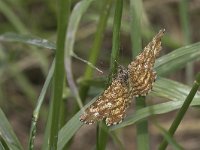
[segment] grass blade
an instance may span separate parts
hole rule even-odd
[[[47,90],[52,78],[55,66],[55,62],[54,60],[48,74],[43,87],[39,97],[35,108],[33,112],[32,122],[30,131],[29,140],[29,150],[32,150],[34,147],[34,142],[36,131],[36,127],[40,111],[40,109],[44,100],[45,95]]]
[[[83,109],[84,110],[88,107],[94,102],[95,102],[98,96],[94,98],[87,104],[78,112],[65,124],[59,132],[58,139],[58,150],[62,150],[66,144],[72,137],[83,124],[83,123],[79,121],[79,118],[82,113],[83,113]]]
[[[143,5],[141,0],[130,0],[131,21],[131,26],[133,27],[131,30],[131,37],[132,51],[132,55],[134,59],[141,51],[142,49],[141,27],[141,23],[143,14]],[[149,145],[148,125],[148,124],[147,120],[144,120],[136,124],[137,140],[137,149],[146,150],[148,150],[150,146]],[[139,97],[137,98],[136,99],[136,111],[137,111],[145,107],[146,107],[145,97]]]
[[[169,132],[169,134],[173,136],[179,125],[184,116],[190,105],[194,97],[197,92],[198,89],[200,85],[200,73],[198,73],[195,81],[194,82],[193,86],[189,94],[185,100],[175,119],[170,127]],[[166,148],[168,143],[166,143],[168,142],[164,139],[162,143],[160,145],[159,149],[162,150]]]
[[[187,0],[181,0],[179,3],[179,11],[181,24],[183,33],[184,41],[183,40],[184,45],[187,45],[191,43],[191,38],[190,34],[191,35],[189,23],[189,14],[188,10],[189,10],[188,6],[188,2],[190,1]],[[194,74],[193,63],[188,63],[186,66],[186,79],[188,84],[191,84],[193,80]]]
[[[0,141],[0,149],[2,150],[6,150],[1,142],[1,139]]]
[[[51,42],[46,39],[43,39],[39,37],[37,37],[30,35],[25,35],[14,33],[5,33],[1,35],[0,36],[0,41],[11,42],[19,42],[24,43],[30,45],[36,46],[44,48],[51,49],[55,50],[56,48],[56,47],[55,43]]]
[[[123,6],[123,0],[117,0],[116,2],[114,18],[113,29],[112,45],[112,49],[110,63],[110,72],[108,82],[109,85],[112,81],[113,74],[115,74],[117,70],[117,63],[119,58],[120,42],[120,34],[121,22]],[[108,137],[108,131],[106,126],[104,122],[102,122],[98,125],[97,130],[97,143],[96,141],[97,150],[104,150],[106,147],[106,145]]]
[[[7,145],[9,149],[14,150],[21,150],[23,149],[21,145],[13,131],[13,130],[8,121],[2,110],[0,109],[0,135]]]
[[[63,107],[65,106],[60,104],[62,104],[62,96],[64,80],[64,55],[65,39],[65,35],[67,27],[68,19],[70,11],[71,1],[69,0],[59,0],[58,3],[59,8],[58,15],[58,31],[56,47],[55,64],[54,80],[53,83],[54,83],[53,90],[52,109],[51,127],[50,132],[49,142],[50,148],[55,150],[57,149],[58,133],[60,126],[60,115],[59,115],[61,107]]]
[[[130,0],[130,9],[131,15],[130,13],[131,17],[131,29],[130,27],[131,37],[132,53],[133,58],[134,58],[141,52],[142,48],[141,30],[142,10],[142,1],[140,0]]]
[[[174,150],[183,150],[183,149],[174,139],[165,129],[160,126],[161,125],[156,124],[157,127],[161,132],[164,137],[171,146],[172,146]]]
[[[67,80],[71,91],[76,99],[77,103],[81,109],[83,106],[83,105],[80,97],[75,83],[73,78],[71,64],[71,56],[73,55],[75,38],[79,23],[80,23],[80,20],[85,11],[87,10],[89,6],[94,0],[83,0],[76,4],[76,5],[73,10],[69,20],[69,25],[66,33],[65,48],[65,69],[67,77]]]
[[[0,9],[1,11],[7,18],[12,24],[16,29],[18,32],[23,33],[28,33],[28,31],[24,25],[16,15],[8,6],[7,4],[2,1],[0,1]]]
[[[119,59],[120,42],[120,34],[121,24],[122,16],[123,4],[123,0],[117,0],[116,3],[115,13],[113,25],[113,31],[112,44],[112,48],[110,64],[111,65],[110,68],[110,74],[108,83],[110,84],[112,79],[112,76],[115,72],[116,74],[117,67],[117,63]]]
[[[179,48],[175,50],[170,53],[163,56],[157,59],[156,63],[155,64],[155,68],[157,71],[158,75],[165,75],[171,73],[171,72],[184,67],[187,63],[195,60],[199,59],[200,55],[200,42],[199,42],[197,43],[196,43]]]

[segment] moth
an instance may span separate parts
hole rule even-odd
[[[80,117],[80,121],[81,121],[87,124],[92,124],[98,121],[105,119],[107,126],[114,125],[121,123],[123,119],[126,115],[126,111],[131,102],[131,98],[141,96],[146,96],[151,90],[156,79],[156,73],[153,69],[155,61],[158,56],[161,49],[161,39],[164,34],[165,30],[164,28],[157,33],[152,40],[136,58],[129,64],[127,68],[123,67],[124,66],[119,66],[116,76],[112,80],[111,85],[99,96],[95,102],[88,107]]]

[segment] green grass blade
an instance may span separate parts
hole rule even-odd
[[[56,46],[54,42],[49,41],[46,39],[30,35],[25,35],[14,33],[5,33],[1,35],[0,36],[0,41],[5,42],[20,42],[26,44],[35,46],[48,49],[52,50],[52,52],[55,52],[56,48]],[[89,69],[93,70],[95,69],[99,71],[101,71],[93,65],[95,63],[91,63],[92,61],[93,60],[89,60],[89,62],[81,58],[74,53],[71,56],[87,64]],[[103,31],[102,30],[98,31],[102,34]],[[99,35],[100,37],[103,35]]]
[[[116,2],[114,18],[113,29],[112,45],[112,49],[110,63],[110,72],[108,82],[109,85],[112,81],[113,74],[115,74],[117,69],[117,63],[119,59],[120,41],[120,34],[121,22],[122,16],[123,4],[123,0],[117,0]],[[108,131],[106,126],[104,122],[102,122],[98,125],[97,130],[96,149],[99,150],[104,150],[106,147],[108,136]]]
[[[144,12],[143,11],[143,5],[141,0],[130,0],[130,4],[131,20],[131,25],[132,27],[130,31],[131,33],[132,54],[133,58],[134,58],[141,52],[142,48],[142,40],[141,35],[142,37],[141,30],[142,30],[141,27],[142,17]],[[148,125],[148,124],[147,120],[144,120],[136,124],[136,129],[137,137],[136,135],[137,141],[137,149],[144,150],[148,150],[150,146],[149,145]],[[136,111],[137,111],[145,107],[146,107],[145,97],[138,97],[140,98],[136,98]]]
[[[141,121],[136,124],[137,144],[137,149],[146,150],[148,150],[150,148],[149,141],[148,125],[148,121],[145,119]],[[136,111],[142,110],[141,109],[146,107],[146,101],[145,97],[141,97],[143,96],[136,98],[136,109],[135,107]]]
[[[175,119],[170,127],[169,132],[169,134],[173,136],[179,125],[183,118],[191,103],[194,98],[195,94],[196,94],[198,89],[200,85],[200,73],[198,73],[195,81],[194,82],[193,86],[189,94],[185,100]],[[168,144],[166,140],[164,139],[162,143],[160,145],[159,149],[161,150],[166,149],[167,145]]]
[[[191,36],[189,21],[189,4],[188,6],[189,1],[187,0],[181,0],[179,3],[179,12],[181,24],[183,34],[184,42],[183,40],[184,45],[187,45],[191,43],[191,38],[190,34]],[[193,80],[194,74],[193,63],[188,63],[186,66],[186,79],[188,84],[191,84]]]
[[[44,100],[44,98],[50,83],[52,78],[55,66],[55,62],[54,60],[48,74],[43,87],[39,97],[35,108],[33,112],[32,122],[30,131],[29,140],[29,150],[32,150],[34,147],[34,141],[36,134],[35,136],[36,132],[36,127],[40,111],[42,104]]]
[[[130,0],[130,4],[131,26],[130,30],[131,34],[131,39],[132,51],[132,55],[134,59],[141,51],[142,49],[141,28],[142,12],[142,1],[140,0]]]
[[[190,44],[191,40],[191,35],[189,21],[189,7],[188,9],[189,5],[188,6],[189,1],[187,0],[181,0],[179,3],[179,10],[181,25],[184,37],[184,43],[185,45]]]
[[[113,76],[111,76],[115,73],[116,73],[118,63],[117,65],[117,63],[119,59],[120,42],[120,38],[121,24],[122,17],[123,5],[123,0],[117,0],[116,3],[115,14],[113,24],[113,30],[112,45],[112,49],[110,63],[110,72],[109,79],[108,83],[110,84]]]
[[[161,125],[156,124],[157,127],[161,132],[164,137],[170,145],[171,145],[174,150],[183,150],[183,149],[174,139],[165,129],[160,126]]]
[[[71,64],[71,56],[73,55],[74,51],[74,46],[76,34],[81,18],[83,15],[87,10],[90,5],[94,0],[83,0],[76,4],[76,5],[73,10],[69,19],[69,23],[68,28],[66,33],[65,48],[65,69],[67,77],[67,80],[71,91],[76,99],[77,103],[81,109],[83,106],[83,105],[80,97],[75,83],[73,78]]]
[[[57,23],[58,27],[58,31],[56,47],[55,64],[54,78],[53,83],[54,83],[53,90],[52,108],[52,112],[51,125],[49,141],[50,149],[56,150],[57,149],[58,133],[58,132],[60,128],[60,115],[59,115],[61,107],[63,107],[65,106],[60,104],[62,104],[62,100],[63,88],[65,74],[64,73],[64,57],[65,39],[65,35],[67,27],[70,10],[71,2],[71,0],[59,0],[58,3],[58,21]]]
[[[104,150],[106,147],[108,137],[109,133],[108,132],[108,128],[104,122],[100,122],[100,124],[99,122],[97,128],[96,132],[97,130],[96,143],[96,149],[99,150]]]
[[[5,141],[6,145],[10,148],[8,149],[15,150],[21,150],[23,149],[21,145],[13,131],[13,130],[8,121],[2,110],[0,109],[0,134],[1,138]]]
[[[28,31],[24,25],[16,15],[9,7],[8,5],[1,0],[0,3],[0,9],[1,11],[12,24],[16,29],[18,32],[23,33],[28,33]]]
[[[50,132],[51,128],[51,124],[52,112],[52,103],[53,103],[51,100],[49,108],[48,116],[45,128],[44,138],[42,146],[42,150],[49,150],[50,148],[49,142],[49,138],[51,133]]]
[[[188,94],[191,88],[191,87],[185,85],[175,81],[168,79],[159,77],[157,81],[154,84],[154,86],[152,92],[150,93],[151,95],[161,97],[172,100],[184,100],[185,98]]]
[[[5,42],[19,42],[24,43],[30,45],[52,49],[55,49],[55,44],[51,42],[48,41],[48,40],[37,37],[35,37],[31,35],[25,35],[13,33],[5,33],[1,35],[0,36],[0,41]],[[44,73],[45,75],[47,71],[46,69],[48,65],[47,59],[44,53],[44,52],[39,50],[34,47],[30,47],[29,51],[32,55],[33,57],[37,57],[37,61],[41,64],[42,69]]]
[[[165,75],[171,73],[171,72],[184,67],[187,63],[198,59],[200,58],[200,42],[199,42],[197,43],[196,43],[179,48],[175,50],[170,53],[163,56],[156,60],[155,67],[155,68],[157,71],[158,75]]]
[[[94,0],[83,0],[78,3],[77,3],[73,9],[69,19],[69,23],[66,34],[65,48],[69,48],[65,51],[65,57],[70,56],[73,54],[74,50],[74,46],[76,34],[81,18],[86,11],[90,5]]]
[[[98,96],[94,98],[87,104],[78,112],[65,124],[59,132],[58,139],[58,150],[62,150],[66,144],[72,137],[83,124],[79,119],[79,118],[84,111],[82,110],[84,110],[88,107],[94,102],[95,102]]]
[[[2,150],[6,150],[1,142],[1,139],[0,141],[0,149]]]
[[[1,35],[0,36],[0,41],[11,42],[19,42],[24,43],[30,45],[36,46],[44,48],[51,49],[55,50],[56,48],[56,47],[55,43],[51,42],[46,39],[43,39],[39,37],[37,37],[30,35],[25,35],[14,33],[5,33]]]

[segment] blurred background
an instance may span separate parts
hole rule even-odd
[[[25,148],[27,146],[28,138],[31,122],[32,114],[35,104],[45,80],[49,67],[54,57],[54,51],[42,48],[35,47],[17,42],[4,42],[0,41],[0,106],[8,118],[14,130]],[[157,0],[144,0],[143,5],[144,13],[142,17],[142,23],[143,47],[147,44],[156,33],[162,28],[166,28],[166,34],[161,55],[166,54],[182,46],[200,41],[200,0],[189,0],[187,6],[188,23],[189,35],[184,29],[181,16],[180,4],[181,0],[167,0],[163,1]],[[11,32],[43,38],[56,43],[57,23],[57,10],[56,1],[50,0],[0,0],[0,34]],[[102,4],[101,1],[95,1],[84,15],[78,30],[74,49],[77,55],[82,58],[88,60],[89,52],[93,41]],[[193,108],[191,108],[185,117],[175,137],[186,149],[195,150],[200,149],[199,140],[200,142],[200,130],[199,111]],[[103,43],[96,67],[103,71],[103,75],[95,70],[95,77],[104,77],[108,76],[110,57],[112,46],[112,26],[114,11],[114,4],[109,16]],[[130,17],[130,6],[129,1],[124,1],[124,6],[122,19],[121,36],[120,63],[126,66],[131,62],[131,58]],[[93,149],[95,144],[96,130],[95,126],[83,126],[76,135],[72,142],[71,149],[75,150],[86,149]],[[39,121],[36,140],[36,146],[38,150],[41,147],[45,124],[47,116],[51,93],[50,89],[44,104]],[[135,126],[123,128],[123,132],[120,133],[127,150],[135,148]],[[194,78],[188,79],[186,73],[186,68],[173,72],[165,77],[190,85],[191,85]],[[86,65],[79,60],[73,58],[73,72],[74,76],[77,80],[83,75]],[[161,141],[161,136],[156,128],[149,122],[149,128],[151,135],[151,148],[155,149],[157,144]],[[157,119],[167,130],[171,123],[171,119],[175,116],[176,111],[157,117]],[[66,103],[66,108],[69,114],[73,114],[74,103],[71,97]],[[199,61],[192,64],[193,76],[199,71],[200,65]],[[103,90],[102,88],[90,88],[91,98]],[[111,139],[106,149],[118,149]],[[150,97],[148,103],[157,103],[163,100]],[[72,8],[79,1],[73,0]],[[130,111],[134,109],[132,104]]]

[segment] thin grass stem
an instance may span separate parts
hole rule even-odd
[[[55,66],[55,61],[53,61],[53,62],[50,69],[46,79],[44,85],[42,89],[39,97],[35,108],[33,112],[33,114],[31,126],[29,138],[29,144],[28,147],[29,145],[28,149],[30,150],[33,150],[34,148],[34,143],[36,132],[36,127],[40,111],[42,104],[44,100],[45,95],[47,91],[47,90],[52,78]]]
[[[118,62],[119,57],[120,43],[120,34],[121,22],[123,6],[123,0],[117,0],[116,3],[114,18],[113,29],[112,49],[111,55],[110,66],[110,73],[108,83],[109,85],[112,81],[112,77],[114,73],[115,73],[117,69],[117,65],[116,61]],[[106,146],[108,135],[108,131],[107,126],[105,131],[104,129],[103,131],[102,126],[106,126],[105,123],[102,122],[98,125],[97,130],[97,150],[104,150]]]
[[[70,10],[71,1],[69,0],[59,0],[58,3],[58,31],[56,47],[57,47],[55,58],[55,68],[54,77],[53,84],[54,82],[53,89],[52,109],[51,127],[49,141],[50,149],[56,150],[57,148],[58,134],[60,123],[60,119],[59,115],[61,107],[65,107],[62,105],[63,80],[64,82],[64,54],[65,40],[65,36]]]
[[[141,35],[142,37],[141,30],[141,18],[143,12],[141,11],[143,10],[142,1],[140,0],[132,0],[130,1],[131,19],[131,26],[132,28],[131,33],[132,51],[133,58],[134,58],[141,52],[142,48],[142,40]],[[137,135],[137,149],[144,150],[148,150],[149,148],[149,142],[148,127],[148,123],[146,119],[142,121],[137,123],[136,125]],[[137,111],[145,107],[146,107],[145,97],[139,97],[137,98],[136,99],[136,111]]]
[[[191,103],[194,97],[197,92],[198,89],[200,85],[200,73],[198,73],[196,77],[196,79],[193,84],[193,86],[190,92],[184,102],[183,105],[180,109],[178,113],[171,126],[168,132],[169,132],[170,135],[173,136],[179,125],[183,118]],[[166,148],[168,144],[166,140],[164,139],[160,145],[159,150],[163,150],[166,149]]]
[[[183,36],[184,40],[183,38],[184,45],[187,45],[191,43],[191,35],[189,21],[188,4],[189,1],[187,0],[181,0],[179,4],[179,8],[181,25],[183,33]],[[193,80],[194,76],[194,74],[193,63],[188,63],[186,66],[186,80],[188,84],[191,84]]]

